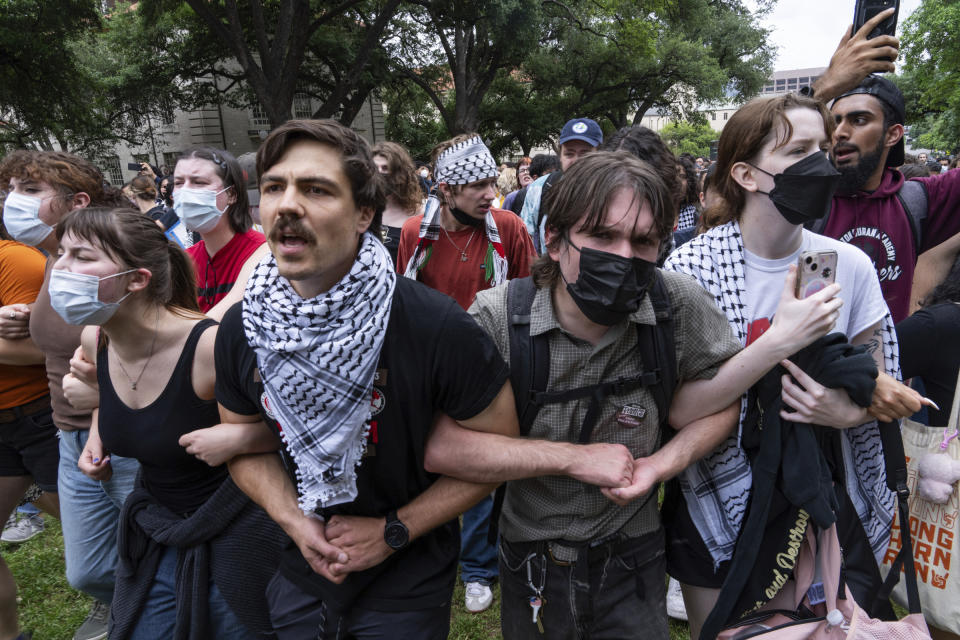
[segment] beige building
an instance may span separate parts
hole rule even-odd
[[[128,169],[128,163],[148,162],[157,167],[165,166],[172,170],[178,155],[184,150],[197,146],[209,146],[226,149],[236,157],[249,152],[255,152],[270,130],[269,120],[260,105],[247,109],[239,109],[223,105],[212,105],[200,110],[188,112],[176,110],[161,119],[146,119],[141,145],[118,144],[112,149],[112,153],[97,159],[96,163],[113,186],[119,186],[135,177],[138,172]],[[350,126],[373,144],[385,140],[383,105],[377,98],[369,97]],[[305,94],[295,94],[291,116],[295,118],[309,118],[320,105]]]

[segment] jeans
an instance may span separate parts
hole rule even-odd
[[[176,591],[176,583],[177,549],[169,546],[164,552],[139,619],[130,636],[130,640],[157,640],[163,638],[173,638],[177,614]],[[253,633],[242,624],[227,604],[217,586],[211,579],[209,583],[208,601],[210,629],[210,638],[220,639],[243,640],[256,638],[258,634]]]
[[[372,611],[355,606],[339,615],[329,611],[319,598],[305,592],[278,571],[267,587],[267,595],[274,632],[279,640],[446,640],[449,634],[450,604],[430,609],[393,612]]]
[[[590,548],[581,547],[576,561],[568,562],[555,561],[546,542],[513,543],[500,539],[501,622],[504,640],[530,639],[573,640],[583,638],[594,640],[622,640],[631,639],[668,640],[669,636],[665,603],[666,587],[664,536],[662,530],[641,537],[613,542]],[[544,630],[542,634],[532,619],[531,599],[535,593],[530,585],[542,589],[540,619]]]
[[[132,489],[140,465],[135,459],[111,456],[112,478],[104,482],[95,481],[84,474],[76,466],[88,436],[88,430],[60,431],[60,457],[58,473],[58,486],[65,553],[67,579],[70,585],[107,604],[112,601],[114,586],[114,571],[117,560],[116,541],[120,509]]]
[[[462,522],[460,563],[461,567],[461,577],[464,583],[473,582],[478,582],[489,585],[498,577],[497,546],[488,542],[488,533],[493,504],[493,496],[487,496],[473,507],[463,513]]]

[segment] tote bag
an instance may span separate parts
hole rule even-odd
[[[917,493],[917,470],[920,459],[925,455],[939,451],[945,432],[949,434],[957,429],[960,410],[960,378],[958,380],[948,426],[939,428],[925,426],[908,419],[902,422],[902,436],[908,471],[910,527],[922,609],[927,620],[932,626],[960,634],[960,490],[956,484],[947,504],[937,504],[923,499]],[[881,569],[886,575],[900,550],[902,541],[901,521],[898,514],[893,524],[890,544],[884,557]],[[960,438],[953,438],[949,443],[946,452],[953,460],[960,460]],[[893,600],[902,606],[908,601],[902,579],[893,592]]]

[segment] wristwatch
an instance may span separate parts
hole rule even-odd
[[[386,516],[386,520],[384,532],[384,539],[386,544],[392,549],[398,551],[406,547],[409,542],[409,532],[405,524],[399,520],[396,510],[391,510]]]

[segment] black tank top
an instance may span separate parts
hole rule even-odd
[[[118,397],[111,382],[106,348],[99,349],[97,356],[97,375],[100,389],[99,432],[106,450],[114,454],[137,459],[142,466],[142,477],[145,487],[158,502],[175,513],[191,514],[217,489],[228,474],[226,466],[211,467],[187,452],[177,441],[183,434],[220,423],[216,400],[203,400],[197,397],[192,384],[192,369],[197,342],[205,329],[216,323],[209,319],[203,319],[192,328],[168,384],[154,402],[142,409],[131,409]]]

